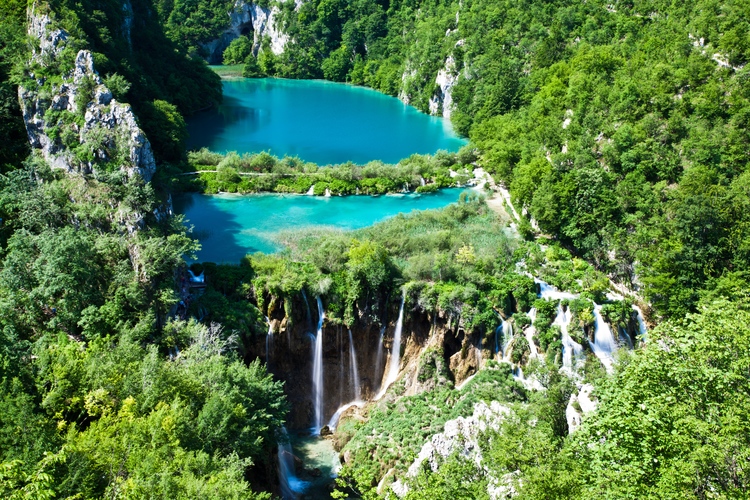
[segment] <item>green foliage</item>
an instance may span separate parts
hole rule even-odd
[[[157,159],[164,161],[178,161],[184,158],[185,144],[188,135],[185,120],[174,105],[162,100],[156,100],[151,103],[144,104],[140,114],[143,127],[154,149]]]
[[[375,498],[377,479],[383,476],[391,466],[395,466],[402,470],[415,458],[426,438],[442,430],[444,423],[448,420],[473,413],[474,404],[481,400],[497,400],[505,402],[521,401],[526,399],[525,390],[513,379],[509,366],[503,364],[481,372],[460,392],[442,385],[418,395],[404,397],[394,401],[386,401],[371,410],[370,417],[343,449],[353,455],[353,460],[342,469],[337,480],[340,489],[351,488],[365,498]],[[464,474],[463,478],[441,476],[433,478],[420,476],[417,480],[431,491],[478,491],[483,483],[478,474],[467,469],[457,462],[449,462],[456,466],[455,472]],[[422,496],[417,496],[413,498],[429,498]],[[477,480],[478,484],[470,484]],[[419,489],[414,494],[419,495]]]
[[[333,195],[351,195],[356,194],[375,195],[403,192],[406,188],[421,193],[433,193],[440,188],[457,186],[466,180],[458,176],[454,179],[448,175],[448,166],[456,167],[457,155],[440,151],[434,155],[414,155],[394,165],[387,165],[377,160],[361,166],[348,163],[323,167],[310,163],[306,163],[296,157],[285,157],[280,159],[267,152],[238,154],[234,151],[223,155],[204,150],[189,152],[187,171],[175,172],[172,181],[174,185],[190,191],[199,190],[209,193],[226,192],[238,193],[269,192],[306,194],[314,185],[313,194],[321,196],[328,192]],[[194,183],[186,183],[184,177],[193,172],[199,172]],[[164,131],[160,129],[156,136],[164,135]]]
[[[127,102],[127,94],[132,85],[122,76],[116,73],[104,77],[103,81],[104,85],[112,92],[114,98],[121,102]]]
[[[223,56],[223,64],[230,65],[243,64],[249,57],[252,58],[252,40],[246,36],[243,35],[233,40],[224,51]]]

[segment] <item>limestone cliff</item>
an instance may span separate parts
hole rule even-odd
[[[48,14],[32,10],[29,15],[28,35],[39,45],[34,49],[29,67],[29,78],[18,90],[24,121],[31,146],[39,151],[51,166],[69,172],[90,173],[97,169],[124,171],[128,176],[139,175],[148,182],[155,172],[155,162],[149,141],[139,126],[130,106],[116,101],[94,68],[93,55],[87,50],[75,51],[69,47],[70,37],[64,30],[57,28]]]
[[[241,36],[249,36],[252,32],[253,44],[253,54],[256,56],[264,38],[269,38],[271,51],[277,55],[282,53],[288,41],[288,36],[282,32],[278,22],[279,8],[274,5],[263,7],[255,3],[237,0],[232,10],[228,13],[229,19],[229,24],[226,30],[217,38],[203,45],[208,54],[207,60],[211,64],[221,64],[224,50],[228,47],[231,42]]]
[[[441,115],[445,118],[450,119],[453,105],[452,96],[452,91],[459,78],[460,73],[456,66],[453,56],[449,55],[446,59],[444,67],[439,70],[436,77],[435,82],[437,89],[435,93],[429,101],[429,112],[433,115]]]

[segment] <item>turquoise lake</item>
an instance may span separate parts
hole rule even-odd
[[[197,114],[188,121],[189,149],[205,147],[217,152],[236,151],[241,153],[267,151],[277,156],[298,156],[302,159],[322,165],[342,163],[351,161],[360,165],[376,159],[392,164],[415,153],[431,154],[441,150],[456,151],[467,142],[453,133],[448,121],[422,113],[397,99],[366,88],[315,80],[264,79],[235,79],[223,81],[224,101],[218,108]]]
[[[268,253],[278,251],[281,247],[277,240],[279,232],[290,230],[303,230],[318,227],[334,227],[338,229],[349,230],[365,227],[402,212],[440,208],[457,201],[463,189],[453,188],[429,194],[390,195],[375,197],[368,196],[328,197],[268,194],[246,195],[215,195],[187,194],[177,197],[174,201],[175,212],[185,215],[187,226],[194,226],[194,236],[202,243],[202,249],[198,254],[198,261],[238,263],[244,255],[258,251]]]

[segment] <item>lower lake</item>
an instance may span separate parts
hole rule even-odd
[[[368,226],[403,212],[441,208],[458,200],[463,189],[453,188],[427,194],[405,194],[401,195],[329,197],[269,194],[243,195],[224,194],[220,195],[184,194],[174,200],[175,212],[185,216],[187,225],[194,227],[193,235],[202,243],[202,249],[198,254],[198,260],[226,263],[238,263],[245,254],[257,252],[271,253],[282,249],[279,238],[286,231],[312,231],[318,228],[334,228],[342,230],[351,230]]]
[[[448,121],[442,118],[427,115],[393,97],[362,87],[316,80],[254,79],[239,79],[223,80],[224,101],[218,108],[196,114],[188,120],[189,146],[192,150],[204,147],[217,152],[236,151],[240,153],[268,151],[277,156],[298,156],[303,160],[323,165],[351,162],[363,164],[373,160],[394,163],[415,153],[431,154],[441,150],[456,151],[467,142],[454,134]]]

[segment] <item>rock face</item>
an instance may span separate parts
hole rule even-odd
[[[19,86],[19,97],[29,140],[33,148],[40,150],[46,161],[54,168],[62,169],[68,172],[90,173],[98,166],[109,169],[120,169],[130,176],[139,175],[148,182],[155,172],[155,162],[149,141],[139,126],[130,106],[116,101],[95,70],[92,55],[88,50],[81,50],[76,55],[72,71],[61,75],[60,81],[53,82],[32,74],[35,85]],[[33,63],[45,66],[64,57],[63,50],[69,38],[65,31],[55,28],[48,15],[31,12],[28,34],[39,41],[39,49],[34,51],[32,58]]]
[[[267,343],[264,335],[257,336],[245,346],[246,360],[267,359],[270,372],[285,383],[284,389],[291,406],[287,424],[290,429],[303,429],[312,426],[314,412],[312,389],[313,354],[315,339],[317,312],[314,298],[308,302],[299,294],[291,301],[291,310],[305,312],[302,317],[297,317],[292,321],[287,317],[282,302],[270,297],[264,299],[269,309],[263,311],[272,323],[273,340]],[[462,327],[458,327],[443,315],[433,318],[414,310],[405,310],[403,327],[399,377],[394,384],[403,387],[398,394],[411,395],[434,388],[435,383],[446,383],[450,381],[441,374],[445,368],[446,375],[458,384],[473,373],[467,366],[477,366],[477,356],[493,357],[489,349],[483,349],[482,354],[476,353],[477,338],[467,336]],[[399,304],[393,301],[388,310],[380,360],[378,355],[381,333],[379,325],[356,322],[351,328],[360,384],[360,394],[356,395],[351,373],[348,333],[345,326],[324,323],[322,347],[323,381],[323,424],[327,423],[337,409],[356,400],[372,400],[380,390],[389,365]],[[450,373],[447,368],[460,350],[467,353],[466,360],[461,362],[461,373]],[[420,381],[420,369],[429,361],[439,366],[429,378]],[[394,397],[390,391],[384,398]],[[424,355],[428,350],[432,353],[429,357]]]
[[[257,55],[265,36],[269,38],[271,51],[277,55],[282,53],[288,41],[288,36],[282,32],[277,25],[279,10],[277,6],[263,7],[253,3],[237,0],[232,11],[228,13],[230,20],[229,26],[218,38],[207,43],[203,46],[208,53],[208,63],[221,65],[224,51],[232,41],[241,36],[248,36],[253,32],[253,54]]]
[[[452,90],[459,78],[459,72],[456,70],[454,56],[447,56],[444,67],[438,71],[435,82],[438,88],[429,102],[429,110],[431,115],[438,115],[442,114],[443,117],[449,119],[452,111]]]
[[[419,474],[423,462],[427,460],[431,469],[436,472],[444,460],[456,451],[463,458],[474,462],[477,467],[481,467],[482,455],[479,443],[480,435],[489,429],[497,430],[504,417],[510,414],[510,410],[495,400],[489,406],[484,401],[475,404],[473,415],[468,417],[460,417],[445,423],[443,432],[432,436],[423,446],[418,456],[409,468],[406,477],[414,477]],[[403,497],[409,490],[408,486],[398,479],[392,484],[392,489],[399,497]]]
[[[571,434],[577,430],[581,425],[583,416],[596,410],[597,403],[590,398],[594,387],[590,384],[583,384],[579,389],[578,394],[572,394],[566,410],[566,418],[568,425],[568,430]]]

